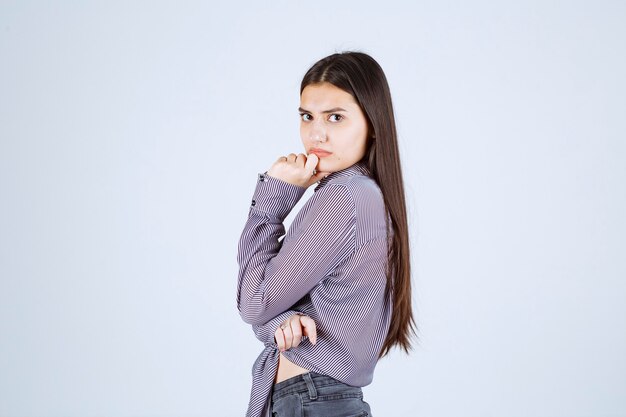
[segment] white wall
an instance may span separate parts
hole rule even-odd
[[[414,301],[420,340],[409,358],[397,350],[379,363],[373,383],[363,390],[376,416],[481,417],[626,417],[626,80],[626,5],[619,1],[548,2],[534,1],[374,2],[226,2],[168,3],[2,1],[0,10],[0,416],[242,416],[247,404],[252,363],[262,348],[236,310],[236,246],[258,175],[282,154],[301,151],[298,126],[299,83],[306,70],[318,59],[339,50],[357,49],[373,55],[387,72],[396,111],[410,214],[414,277]]]

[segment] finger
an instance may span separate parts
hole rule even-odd
[[[298,315],[295,315],[290,318],[289,322],[291,327],[292,333],[292,347],[297,347],[301,343],[302,337],[302,326]]]
[[[297,155],[296,160],[298,166],[305,167],[306,165],[305,161],[306,161],[307,158],[305,154],[301,153]]]
[[[312,344],[316,344],[317,337],[316,330],[316,325],[313,319],[308,316],[300,316],[300,321],[304,327],[304,334],[306,334],[309,338]]]
[[[315,154],[311,153],[307,155],[307,159],[305,164],[305,168],[308,173],[312,174],[319,161],[319,157]]]
[[[308,154],[307,161],[305,165],[306,170],[311,176],[308,182],[309,185],[320,180],[330,174],[330,172],[320,171],[315,171],[316,166],[317,166],[319,161],[319,157],[315,154]]]
[[[285,346],[285,341],[283,332],[281,328],[279,327],[275,332],[275,339],[278,347],[280,351],[284,350]]]
[[[287,160],[291,162],[293,162],[297,159],[297,155],[295,153],[291,153],[287,156]]]
[[[291,348],[293,339],[291,327],[287,324],[287,326],[286,327],[282,329],[284,335],[285,341],[284,351],[285,350],[287,350]]]

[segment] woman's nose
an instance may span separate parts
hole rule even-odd
[[[310,134],[310,139],[313,141],[318,141],[322,142],[326,140],[326,133],[323,127],[322,127],[318,125],[313,125]]]

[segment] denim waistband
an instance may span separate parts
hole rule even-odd
[[[317,396],[317,392],[316,387],[319,387],[331,385],[343,385],[346,387],[354,389],[361,389],[359,388],[350,386],[329,376],[312,371],[311,371],[290,378],[275,384],[274,383],[272,397],[274,401],[279,397],[291,393],[304,392],[308,392],[311,399],[315,399]]]

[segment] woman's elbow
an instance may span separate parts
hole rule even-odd
[[[244,322],[251,325],[255,325],[259,326],[265,324],[266,320],[262,310],[251,308],[247,306],[240,306],[239,311],[241,317]]]

